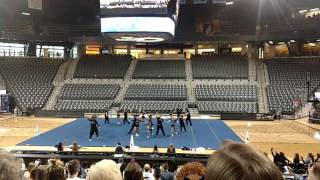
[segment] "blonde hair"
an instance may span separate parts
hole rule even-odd
[[[247,179],[256,180],[283,180],[283,177],[276,165],[268,159],[261,153],[255,150],[249,146],[245,144],[235,143],[228,143],[224,148],[213,153],[209,159],[207,166],[207,172],[205,176],[205,180],[219,180],[223,179],[234,180],[249,180]]]
[[[102,160],[95,164],[90,167],[89,174],[87,177],[88,180],[122,180],[122,176],[120,170],[120,169],[116,163],[112,160]]]

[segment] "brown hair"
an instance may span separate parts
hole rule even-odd
[[[49,179],[47,177],[47,167],[43,165],[39,165],[41,166],[37,167],[30,172],[30,178],[34,180],[45,180]]]
[[[187,179],[200,179],[204,177],[206,173],[206,168],[202,163],[196,162],[189,162],[184,165],[183,166],[177,173],[176,178],[178,180],[183,180],[187,177],[190,177]],[[191,177],[193,178],[190,178]]]
[[[64,167],[63,162],[57,159],[50,159],[49,162],[49,164],[47,168],[48,174],[48,180],[65,180],[64,171]]]
[[[143,178],[143,174],[141,166],[137,163],[133,161],[131,162],[130,162],[127,166],[124,171],[124,178],[122,179],[127,180],[142,180]]]
[[[72,160],[67,163],[67,168],[66,168],[68,172],[69,176],[76,175],[78,172],[79,174],[80,168],[80,164],[79,160]]]
[[[207,168],[207,172],[205,176],[205,180],[219,180],[223,179],[234,180],[245,180],[249,179],[254,180],[283,180],[282,175],[276,165],[274,164],[261,153],[255,150],[249,146],[245,144],[235,143],[230,143],[221,150],[219,150],[212,154],[208,161]]]
[[[309,170],[309,175],[308,179],[311,180],[316,180],[320,179],[320,162],[315,162]]]

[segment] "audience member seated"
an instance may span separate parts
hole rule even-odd
[[[94,180],[122,180],[122,176],[119,168],[117,164],[112,160],[102,160],[95,164],[90,167],[89,174],[88,173],[87,179]]]
[[[21,165],[16,157],[1,149],[0,150],[0,180],[21,180],[23,176],[23,172],[21,169]]]
[[[204,179],[211,180],[223,180],[221,179],[236,180],[241,179],[245,180],[249,179],[256,180],[283,180],[283,176],[275,164],[274,164],[265,156],[262,153],[258,152],[248,145],[244,144],[235,143],[231,143],[228,145],[224,146],[224,149],[214,152],[209,159],[207,165],[207,172]]]
[[[146,180],[154,180],[154,178],[152,170],[149,164],[145,164],[143,170],[143,179]]]
[[[168,148],[167,149],[167,153],[169,157],[173,157],[177,155],[176,154],[175,148],[173,144],[170,144]]]
[[[161,173],[161,180],[173,180],[174,178],[174,177],[173,173],[169,171],[169,165],[168,163],[164,163],[162,166],[163,169]]]
[[[49,162],[48,167],[47,165],[48,180],[64,180],[66,179],[64,175],[64,164],[61,160],[55,159],[50,159]]]
[[[142,180],[143,178],[143,173],[142,169],[138,163],[137,163],[133,160],[131,160],[131,161],[127,166],[124,171],[124,176],[123,180]]]
[[[118,142],[115,148],[115,154],[123,154],[125,151],[120,142]]]
[[[196,162],[189,162],[185,164],[177,171],[176,178],[174,179],[179,180],[187,180],[185,179],[192,180],[204,180],[204,177],[206,173],[206,168],[202,163]]]
[[[320,178],[320,162],[317,162],[313,164],[313,165],[309,170],[309,175],[308,180],[319,180]]]
[[[80,164],[79,160],[73,160],[69,161],[66,165],[66,169],[68,176],[67,180],[83,180],[80,178],[78,178],[78,175],[80,171]]]
[[[37,167],[31,171],[30,175],[30,179],[33,180],[48,180],[47,176],[48,176],[47,170],[47,166],[43,165],[41,165]]]

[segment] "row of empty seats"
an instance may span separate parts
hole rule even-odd
[[[320,58],[305,58],[307,59],[299,58],[287,58],[285,59],[277,59],[265,60],[266,65],[267,63],[269,74],[270,84],[267,88],[267,92],[269,107],[270,111],[275,112],[280,111],[282,112],[293,113],[293,101],[301,98],[307,95],[307,87],[308,71],[310,74],[310,94],[312,94],[320,84],[320,75],[319,71],[320,67]]]
[[[192,56],[192,64],[193,78],[196,79],[248,79],[248,61],[246,57],[245,56],[237,55],[196,55]]]
[[[184,85],[168,84],[130,84],[126,93],[125,94],[124,99],[127,100],[150,100],[163,101],[167,100],[172,101],[182,101],[187,99],[186,92],[186,86]]]
[[[102,56],[90,55],[86,55],[81,58],[78,63],[74,74],[74,78],[86,78],[99,79],[114,78],[119,79],[124,78],[124,77],[131,62],[132,58],[130,55],[106,55]]]
[[[107,110],[109,110],[113,103],[113,101],[103,100],[58,100],[58,101],[55,106],[55,110],[62,110],[75,111],[94,112],[99,113],[104,112]]]
[[[199,113],[205,114],[210,113],[220,113],[224,112],[237,113],[257,113],[257,103],[255,102],[228,102],[210,101],[201,101],[197,103],[198,105],[198,109]]]
[[[255,85],[197,85],[195,91],[195,93],[197,100],[204,101],[227,101],[246,102],[252,102],[257,101],[257,90]]]
[[[129,110],[132,112],[149,112],[170,113],[175,112],[175,109],[179,107],[183,109],[184,110],[186,110],[187,106],[187,103],[183,101],[123,101],[120,106],[120,109],[123,110]]]
[[[0,72],[4,79],[6,83],[8,89],[11,95],[13,95],[19,108],[24,111],[29,110],[33,110],[36,108],[42,108],[45,104],[53,88],[52,81],[56,74],[60,66],[63,62],[63,60],[53,59],[49,60],[45,59],[23,58],[16,59],[8,58],[0,61]]]
[[[6,88],[5,82],[0,72],[0,90],[5,90]]]
[[[116,96],[120,88],[120,84],[66,84],[61,91],[58,99],[67,100],[111,100],[115,99]]]
[[[181,60],[139,60],[137,63],[135,70],[133,74],[133,79],[184,79],[186,78],[185,65],[185,61]]]

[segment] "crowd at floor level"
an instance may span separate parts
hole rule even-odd
[[[310,152],[305,159],[296,154],[292,161],[288,160],[283,152],[277,152],[271,149],[271,152],[274,158],[273,161],[269,159],[266,153],[262,153],[258,151],[246,144],[225,141],[222,145],[220,150],[215,151],[209,158],[206,165],[199,162],[189,162],[181,166],[177,166],[171,163],[155,164],[146,164],[142,165],[133,159],[125,162],[121,157],[117,162],[107,159],[91,164],[85,161],[81,162],[75,159],[67,162],[57,159],[49,159],[44,165],[41,161],[30,162],[26,168],[23,159],[18,159],[9,153],[2,150],[0,152],[0,180],[79,180],[83,179],[98,180],[186,180],[220,180],[224,179],[261,180],[282,180],[289,179],[298,180],[303,179],[316,180],[320,180],[320,154],[315,158]],[[172,146],[167,149],[174,155],[174,147]]]

